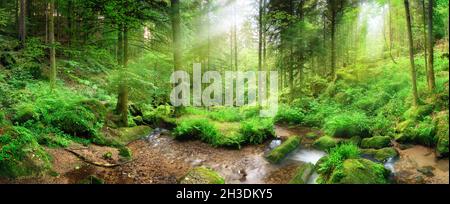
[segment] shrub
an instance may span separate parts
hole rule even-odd
[[[369,136],[369,125],[370,121],[364,113],[356,112],[347,112],[345,113],[338,114],[326,119],[326,122],[324,126],[325,132],[330,135],[334,137],[338,137],[349,138],[355,136],[365,137]]]
[[[218,108],[209,113],[208,114],[209,118],[210,118],[213,120],[223,122],[237,122],[241,120],[242,120],[242,118],[239,112],[240,111],[234,108],[222,107],[220,108]]]
[[[403,132],[396,137],[396,141],[403,143],[409,143],[420,144],[428,146],[432,146],[437,143],[436,142],[436,127],[431,118],[427,117],[422,121],[415,125],[415,124],[410,122],[408,126],[404,128]]]
[[[268,154],[267,159],[272,163],[278,163],[289,153],[295,150],[300,144],[302,139],[298,136],[291,136],[284,142],[279,146],[274,149]]]
[[[246,143],[253,144],[260,144],[266,140],[266,139],[271,138],[275,136],[275,133],[273,125],[273,120],[271,119],[252,118],[241,123],[240,132],[243,136],[245,139]]]
[[[348,159],[352,159],[359,158],[360,154],[360,150],[359,149],[355,144],[351,143],[343,143],[333,148],[329,151],[329,155],[322,161],[320,162],[318,170],[318,173],[322,175],[326,178],[328,178],[335,169],[340,168],[341,168],[344,161]]]
[[[174,130],[173,134],[176,139],[181,140],[186,140],[199,139],[207,143],[215,145],[219,145],[219,142],[221,135],[217,128],[209,120],[205,119],[189,119],[181,121],[178,125]]]
[[[13,177],[25,176],[28,175],[38,173],[43,170],[51,168],[48,155],[38,143],[35,136],[28,130],[22,127],[14,126],[5,130],[4,134],[0,135],[0,176]]]
[[[276,115],[274,121],[280,123],[299,124],[303,121],[304,115],[301,110],[302,109],[290,107],[286,105],[283,105],[279,107],[277,115]]]

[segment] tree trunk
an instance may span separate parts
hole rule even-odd
[[[174,70],[180,70],[182,65],[181,34],[181,25],[180,8],[180,4],[179,0],[171,0],[171,8],[172,14],[171,12],[173,42],[173,48],[174,66]]]
[[[427,60],[428,54],[427,56],[428,48],[427,43],[426,26],[426,19],[425,4],[425,0],[421,0],[422,8],[422,12],[423,28],[422,33],[423,31],[423,37],[424,43],[423,41],[424,49],[424,54],[425,68],[425,72],[428,73],[428,65]],[[429,85],[429,77],[427,77],[427,82]]]
[[[126,71],[128,63],[128,28],[125,26],[123,29],[123,48],[122,63],[121,77],[120,81],[118,98],[117,107],[116,106],[117,111],[120,115],[120,126],[127,127],[128,125],[128,94],[127,79],[127,75]]]
[[[435,85],[434,66],[434,58],[433,60],[434,54],[434,47],[433,26],[433,1],[435,0],[429,0],[428,9],[428,67],[427,71],[428,85],[429,91],[432,92],[435,90]]]
[[[259,37],[258,48],[258,70],[261,71],[262,69],[262,59],[263,35],[263,21],[262,23],[263,15],[263,0],[259,0],[259,17],[258,24],[259,22],[258,33]]]
[[[336,65],[336,41],[335,43],[336,37],[336,13],[334,10],[336,9],[333,9],[332,13],[331,22],[331,77],[333,78],[335,77]]]
[[[18,37],[23,46],[24,42],[25,44],[26,36],[26,29],[27,7],[27,1],[25,0],[20,0],[19,10],[19,35]]]
[[[404,4],[406,15],[407,30],[409,45],[410,65],[411,74],[412,82],[413,103],[413,105],[417,107],[419,98],[418,95],[416,77],[416,73],[414,61],[413,41],[412,34],[411,24],[411,20],[409,4],[409,0],[404,0]]]
[[[55,10],[54,0],[50,0],[49,10],[48,14],[49,22],[49,33],[50,53],[50,77],[49,77],[52,90],[55,87],[56,83],[56,59],[55,54],[56,56],[55,46],[55,42],[54,23],[54,8]]]

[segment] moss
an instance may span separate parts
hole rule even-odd
[[[432,122],[431,118],[430,117],[426,117],[425,119],[419,122],[411,124],[407,127],[402,132],[397,135],[396,134],[395,140],[400,143],[407,143],[418,144],[428,146],[432,146],[436,144],[436,124]]]
[[[361,149],[361,153],[364,155],[366,155],[370,156],[374,158],[378,161],[381,162],[385,162],[390,158],[392,158],[398,156],[398,153],[394,148],[390,147],[386,147],[388,148],[376,149]]]
[[[146,126],[136,126],[134,127],[126,128],[122,128],[118,129],[119,133],[117,140],[121,142],[123,145],[128,144],[128,143],[144,137],[150,134],[152,130],[150,127]]]
[[[331,177],[325,182],[335,184],[384,184],[388,183],[388,177],[390,172],[386,169],[385,169],[383,165],[376,163],[366,159],[349,159],[344,161],[343,165],[340,167],[335,169],[331,175]]]
[[[292,184],[306,184],[308,180],[314,171],[314,165],[310,163],[306,163],[308,164],[304,164],[297,168],[295,176],[291,179],[289,183]]]
[[[317,134],[314,132],[308,132],[305,136],[305,138],[313,140],[317,139],[319,137],[318,134]]]
[[[448,157],[449,155],[449,116],[448,111],[445,111],[438,113],[436,118],[434,120],[437,129],[436,133],[437,141],[436,147],[436,151],[439,157]]]
[[[289,138],[279,146],[274,149],[268,154],[267,159],[272,163],[278,163],[289,153],[293,151],[300,145],[301,141],[301,137],[295,136],[293,136]]]
[[[424,118],[426,116],[431,115],[432,112],[434,107],[431,105],[421,105],[423,106],[414,107],[414,106],[409,109],[404,113],[403,117],[407,120],[420,120]]]
[[[239,132],[244,136],[246,143],[251,144],[260,144],[267,140],[269,138],[271,138],[275,137],[275,133],[273,125],[273,120],[269,119],[265,119],[253,118],[242,122],[241,125]]]
[[[387,136],[373,136],[375,137],[361,139],[363,140],[361,142],[361,147],[364,148],[370,148],[379,149],[390,146],[391,144],[391,138]]]
[[[130,160],[132,157],[132,152],[128,147],[122,146],[124,147],[119,147],[119,157],[120,155],[123,159],[127,160]]]
[[[10,177],[14,178],[23,176],[36,175],[51,168],[50,158],[43,148],[38,143],[35,136],[26,128],[14,126],[15,127],[8,127],[4,129],[4,133],[0,135],[0,177]]]
[[[86,109],[91,112],[95,115],[96,121],[101,122],[99,121],[104,121],[107,113],[107,109],[103,103],[98,100],[94,99],[87,99],[79,101],[79,104]]]
[[[405,131],[408,128],[414,125],[415,121],[410,119],[403,121],[397,124],[396,128],[395,128],[397,132],[401,132],[400,133]]]
[[[217,172],[211,169],[204,167],[198,167],[191,170],[181,179],[180,183],[183,184],[225,184],[225,182],[224,178],[220,176]]]
[[[328,136],[324,136],[314,141],[313,146],[315,148],[322,150],[327,150],[336,146],[338,143],[337,139]]]

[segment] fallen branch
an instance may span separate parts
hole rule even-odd
[[[131,160],[124,162],[116,164],[104,163],[93,161],[90,160],[81,154],[71,149],[66,149],[68,148],[64,149],[68,152],[69,152],[76,156],[84,162],[88,163],[95,166],[108,168],[112,168],[126,164],[134,160]]]

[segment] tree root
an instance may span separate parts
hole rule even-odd
[[[80,159],[84,162],[95,166],[108,168],[112,168],[120,166],[128,163],[134,160],[131,160],[124,162],[116,164],[105,163],[93,161],[90,160],[81,154],[71,149],[66,148],[65,151],[72,153],[74,155]]]

